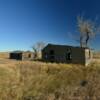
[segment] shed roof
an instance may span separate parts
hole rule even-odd
[[[85,47],[81,47],[75,46],[65,45],[53,44],[48,44],[44,49],[49,46],[50,48],[50,46],[53,47],[51,46],[56,47],[67,48],[70,47],[68,48],[73,48],[86,49],[90,49]]]
[[[30,51],[22,51],[19,50],[11,52],[12,53],[34,53]]]
[[[10,52],[12,53],[22,53],[24,51],[20,51],[19,50],[15,51]]]

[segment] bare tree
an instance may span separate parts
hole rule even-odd
[[[78,24],[77,22],[78,29],[80,33],[80,41],[79,39],[80,43],[80,46],[83,47],[88,47],[88,44],[90,40],[94,37],[96,37],[94,36],[98,33],[99,29],[99,27],[95,24],[97,23],[87,19],[85,19],[81,16],[78,16],[77,20]]]
[[[33,51],[34,49],[35,58],[40,58],[42,49],[44,48],[46,44],[43,42],[38,42],[32,46]]]

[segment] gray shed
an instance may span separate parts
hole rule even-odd
[[[22,60],[33,60],[34,58],[34,53],[29,51],[24,52],[26,51],[13,51],[15,52],[11,52],[9,55],[10,60],[11,59]]]
[[[91,62],[92,58],[92,50],[91,50],[88,48],[74,47],[75,46],[62,45],[48,44],[42,51],[42,59],[45,61],[55,62],[64,63],[69,63],[78,64],[87,65]]]

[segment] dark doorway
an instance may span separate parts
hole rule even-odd
[[[72,60],[72,56],[70,52],[66,54],[66,60]]]
[[[30,55],[29,53],[28,58],[31,58],[31,54]]]
[[[72,58],[72,54],[71,49],[68,49],[66,55],[66,60],[69,62],[71,62]]]
[[[50,50],[49,54],[52,55],[54,55],[54,50]]]
[[[49,54],[49,58],[51,62],[54,62],[55,60],[55,54],[54,50],[50,50]]]

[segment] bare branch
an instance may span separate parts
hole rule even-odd
[[[46,44],[43,42],[37,42],[36,44],[32,46],[32,48],[35,54],[35,58],[38,58],[38,56],[41,52],[41,51],[45,46]]]
[[[88,19],[84,19],[82,16],[78,16],[77,19],[78,24],[77,22],[77,24],[79,32],[80,32],[80,46],[83,47],[88,47],[88,44],[91,39],[95,37],[98,32],[100,32],[100,26],[99,28],[97,24],[96,26],[96,23]]]

